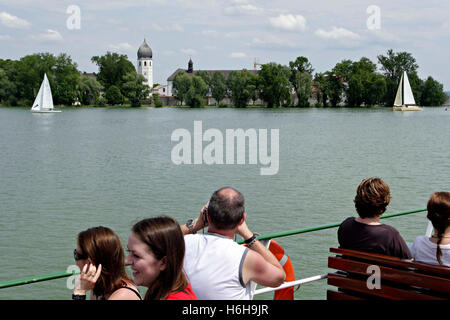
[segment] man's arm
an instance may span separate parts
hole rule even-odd
[[[187,224],[182,224],[180,225],[183,235],[191,234],[194,232],[195,233],[201,230],[205,227],[209,225],[208,224],[205,217],[204,216],[204,212],[207,208],[209,203],[208,203],[204,205],[200,211],[200,216],[194,220],[192,225],[192,232],[186,225]]]
[[[256,240],[253,245],[251,245],[250,249],[245,258],[243,266],[243,273],[242,273],[244,284],[251,280],[263,286],[276,287],[282,284],[285,280],[285,273],[283,268],[277,259],[260,241]],[[245,239],[250,239],[253,235],[244,221],[242,225],[238,227],[238,234]]]

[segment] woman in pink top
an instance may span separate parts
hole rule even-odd
[[[179,225],[173,218],[164,216],[141,220],[133,226],[128,241],[128,249],[129,253],[124,262],[132,267],[134,282],[139,286],[144,286],[148,288],[144,300],[198,300],[195,294],[192,290],[183,271],[183,262],[185,251],[185,247],[184,238]]]

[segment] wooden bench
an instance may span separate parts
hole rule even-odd
[[[329,273],[327,283],[338,288],[338,290],[327,290],[327,300],[354,300],[377,299],[402,300],[423,300],[428,299],[435,300],[450,299],[450,268],[446,267],[429,265],[389,256],[339,248],[330,248],[330,252],[337,254],[328,258],[328,267],[339,271],[333,273]]]

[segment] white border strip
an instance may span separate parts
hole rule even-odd
[[[254,295],[257,295],[282,289],[290,287],[308,283],[319,280],[325,279],[327,278],[327,274],[323,274],[323,275],[312,276],[312,277],[302,279],[283,283],[283,284],[278,287],[274,288],[267,287],[261,289],[255,290]]]

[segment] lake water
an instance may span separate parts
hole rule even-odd
[[[153,109],[65,108],[60,114],[34,114],[23,108],[0,108],[0,271],[0,282],[26,277],[65,271],[71,265],[78,232],[101,224],[117,231],[125,246],[131,225],[143,218],[162,214],[174,216],[181,224],[191,217],[197,217],[200,209],[215,190],[223,186],[233,186],[245,194],[247,221],[252,231],[266,234],[339,222],[355,213],[353,200],[356,188],[364,177],[380,176],[390,185],[392,199],[387,212],[391,213],[425,207],[430,194],[436,191],[450,191],[450,112],[442,108],[427,108],[422,112],[393,112],[383,108],[367,109],[199,109],[195,110],[171,108]],[[170,141],[174,129],[185,128],[193,134],[195,120],[202,121],[203,129],[216,128],[225,134],[225,129],[279,129],[279,172],[275,175],[260,175],[261,165],[248,164],[232,165],[175,165],[171,158],[172,148],[178,143]],[[336,228],[323,231],[277,239],[293,261],[297,279],[327,273],[328,247],[337,246]],[[66,278],[0,290],[0,299],[71,299],[71,290],[67,289]],[[424,212],[383,221],[398,229],[408,243],[425,232],[427,224]],[[326,299],[326,280],[302,286],[295,294],[296,299]],[[271,293],[258,298],[271,299]]]

